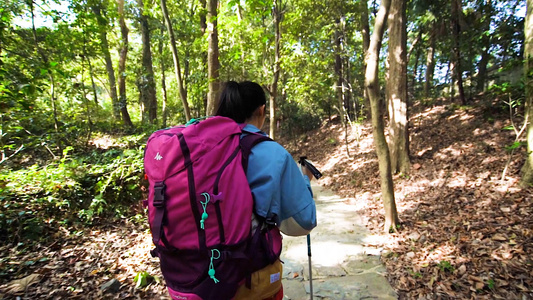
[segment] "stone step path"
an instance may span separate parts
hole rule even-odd
[[[379,245],[379,237],[371,234],[365,226],[365,218],[358,211],[363,208],[356,205],[346,204],[346,200],[321,187],[314,182],[312,186],[316,201],[318,225],[311,233],[312,267],[312,282],[314,299],[348,300],[355,299],[398,299],[397,295],[385,278],[386,271],[380,260],[382,248],[372,245]],[[281,259],[284,263],[283,277],[284,299],[299,300],[310,299],[309,274],[307,244],[306,237],[294,237],[284,236]]]

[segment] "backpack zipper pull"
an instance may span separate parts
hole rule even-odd
[[[209,268],[208,274],[211,279],[216,283],[220,282],[219,281],[219,280],[215,278],[215,272],[213,264],[213,259],[218,259],[220,258],[220,254],[219,250],[215,249],[212,249],[211,252],[211,256]],[[218,254],[217,257],[214,257],[214,253],[216,252]]]
[[[210,196],[209,193],[203,193],[200,195],[204,196],[205,200],[205,202],[200,201],[201,204],[203,209],[203,214],[202,212],[200,223],[201,229],[204,229],[205,231],[205,221],[208,217],[208,215],[206,211],[206,207],[210,200]]]

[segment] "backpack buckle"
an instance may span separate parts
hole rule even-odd
[[[153,206],[157,208],[160,208],[164,206],[165,202],[165,197],[164,192],[165,194],[166,185],[162,182],[156,182],[154,186],[154,195]]]

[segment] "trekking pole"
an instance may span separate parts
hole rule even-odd
[[[307,236],[308,260],[309,266],[309,275],[310,295],[310,299],[313,300],[313,295],[312,274],[312,263],[311,259],[312,255],[311,248],[311,238],[309,233]],[[306,156],[301,156],[299,162],[300,164],[302,169],[302,173],[303,173],[303,169],[304,167],[310,170],[315,178],[318,179],[322,177],[322,176],[321,172],[308,161]]]
[[[313,300],[313,293],[312,276],[312,268],[311,255],[312,257],[311,250],[311,238],[309,233],[307,236],[308,258],[309,268],[309,273],[310,295],[310,299]]]

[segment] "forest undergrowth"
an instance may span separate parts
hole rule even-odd
[[[294,156],[307,155],[325,175],[318,183],[345,197],[347,203],[365,204],[369,230],[382,235],[382,243],[373,246],[385,248],[381,258],[387,269],[387,278],[401,299],[528,299],[533,297],[533,188],[522,189],[518,186],[519,172],[523,162],[525,147],[515,144],[516,133],[509,129],[511,122],[507,108],[491,103],[479,102],[465,108],[447,101],[441,100],[414,107],[411,113],[411,173],[394,175],[395,196],[401,223],[396,233],[383,234],[383,206],[380,199],[380,186],[377,158],[373,148],[371,127],[369,123],[349,127],[348,147],[344,141],[344,132],[338,118],[324,122],[322,127],[294,141],[280,140]],[[45,226],[39,239],[31,241],[20,238],[18,244],[0,242],[0,299],[64,299],[158,299],[167,297],[157,262],[149,253],[152,244],[140,201],[132,206],[128,214],[118,219],[96,219],[92,226],[51,224]],[[506,176],[501,177],[507,165]]]
[[[533,188],[522,189],[518,186],[519,172],[525,157],[525,146],[515,142],[516,132],[509,127],[514,124],[518,128],[523,120],[511,120],[509,109],[494,102],[478,102],[465,108],[442,99],[426,106],[418,105],[412,109],[410,120],[410,148],[412,167],[410,173],[394,175],[395,199],[402,224],[397,233],[384,234],[384,211],[380,196],[380,184],[377,157],[373,148],[371,126],[367,123],[350,128],[348,153],[341,124],[328,124],[315,134],[310,134],[303,147],[295,147],[295,143],[290,144],[291,151],[296,155],[303,153],[314,159],[325,175],[319,183],[346,197],[346,201],[366,204],[367,227],[377,234],[382,234],[384,251],[382,260],[387,269],[387,278],[402,299],[533,299]]]

